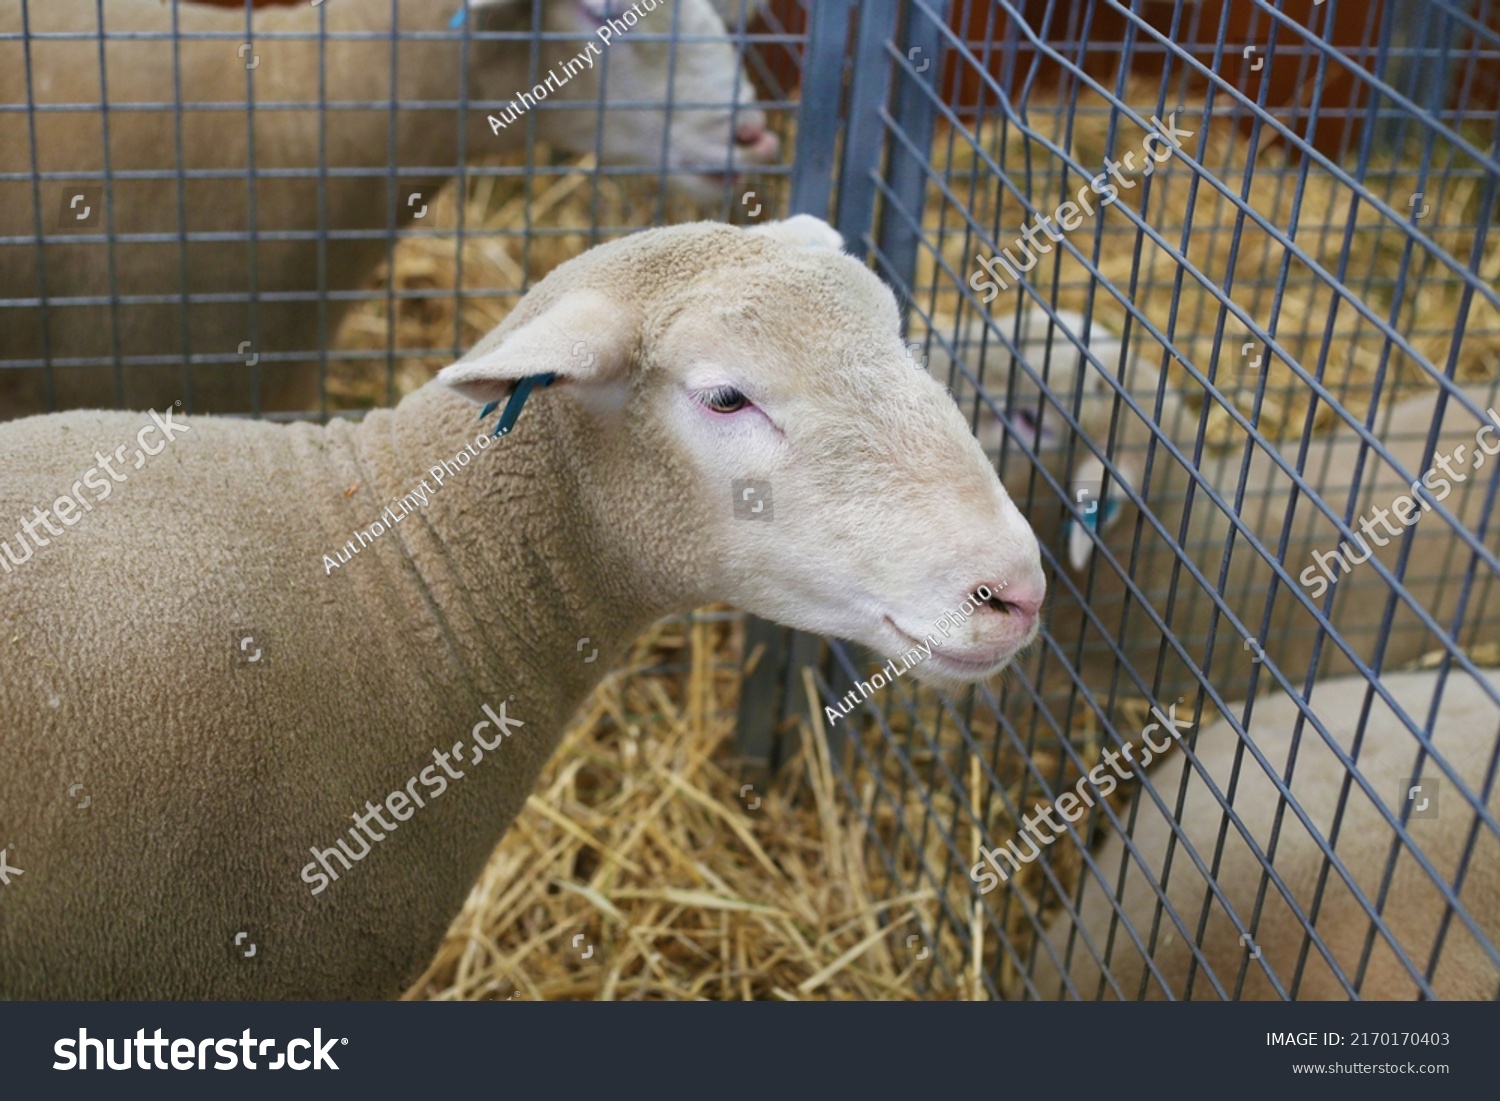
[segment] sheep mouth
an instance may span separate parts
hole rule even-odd
[[[969,675],[986,676],[1000,671],[1007,665],[1013,655],[1009,650],[981,659],[960,657],[949,652],[941,651],[934,645],[931,660],[936,661],[951,670]]]
[[[1002,671],[1009,663],[1016,651],[1009,647],[992,648],[988,650],[960,651],[944,650],[932,643],[929,656],[919,662],[915,669],[934,671],[941,677],[970,681],[982,679]],[[927,646],[927,639],[919,639],[900,628],[890,616],[885,616],[884,621],[906,646],[905,652],[909,654],[911,649]]]

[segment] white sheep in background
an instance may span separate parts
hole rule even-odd
[[[1200,668],[1215,603],[1148,520],[1131,564],[1138,510],[1119,481],[1126,480],[1212,585],[1217,587],[1232,521],[1198,486],[1185,536],[1180,526],[1193,474],[1159,442],[1164,435],[1191,461],[1201,418],[1172,383],[1163,387],[1158,413],[1158,369],[1139,355],[1126,357],[1124,385],[1151,422],[1121,403],[1109,462],[1117,473],[1095,511],[1097,533]],[[1123,650],[1150,693],[1163,635],[1135,599],[1128,603],[1121,573],[1095,555],[1095,540],[1013,446],[1002,470],[1006,486],[1085,598],[1056,585],[1047,615],[1049,632],[1073,665],[1083,638],[1082,678],[1096,694],[1107,693],[1117,660],[1106,638],[1124,639]],[[1334,589],[1328,618],[1365,662],[1373,664],[1377,645],[1384,644],[1383,668],[1395,668],[1445,644],[1401,598],[1388,635],[1380,632],[1391,587],[1368,562],[1345,572],[1334,562],[1335,585],[1315,566],[1314,551],[1328,558],[1345,540],[1305,493],[1299,495],[1283,561],[1315,603]],[[1256,640],[1249,644],[1220,613],[1208,681],[1227,698],[1245,693],[1254,663],[1269,659],[1297,684],[1306,678],[1318,632],[1316,620],[1284,583],[1278,588],[1269,629],[1260,628],[1275,571],[1239,533],[1224,582],[1225,601]],[[1445,518],[1425,511],[1406,537],[1414,543],[1402,582],[1414,600],[1447,629],[1457,615],[1469,556]],[[1450,486],[1441,503],[1469,530],[1478,533],[1496,460],[1483,452],[1493,436],[1475,441],[1484,424],[1450,398],[1435,454],[1463,451],[1451,480],[1438,471],[1427,487]],[[1070,470],[1066,458],[1072,431],[1023,370],[1016,370],[1014,420],[1041,406],[1045,413],[1025,421],[1041,462],[1070,493],[1097,494],[1104,482],[1104,464],[1076,438]],[[1048,386],[1102,452],[1106,449],[1116,392],[1058,328],[1053,337]],[[1292,480],[1257,442],[1252,449],[1239,517],[1274,556],[1286,522]],[[1302,476],[1342,518],[1348,506],[1361,439],[1347,427],[1310,439]],[[1435,390],[1381,411],[1373,432],[1413,477],[1424,476],[1423,452],[1439,398]],[[1500,598],[1492,568],[1480,561],[1456,640],[1463,647],[1500,638]],[[1410,493],[1409,480],[1367,448],[1352,522]],[[1240,446],[1206,448],[1198,471],[1233,508],[1246,451]],[[1047,330],[1047,316],[1036,309],[1022,314],[1023,354],[1040,374]],[[982,383],[1001,403],[1013,365],[1008,354],[992,340]],[[1160,698],[1171,698],[1199,683],[1175,651],[1167,650]],[[1118,370],[1120,340],[1095,321],[1090,347],[1112,373]],[[1319,672],[1324,676],[1350,673],[1355,667],[1332,639],[1324,637]],[[1376,527],[1388,545],[1374,548],[1377,559],[1394,573],[1403,541]],[[978,436],[990,454],[999,454],[1004,431],[986,414]],[[1049,656],[1048,694],[1065,694],[1073,678]],[[1463,391],[1481,410],[1495,403],[1492,388],[1472,385]],[[1500,525],[1491,522],[1481,541],[1493,553],[1500,549]],[[1286,464],[1296,470],[1301,440],[1279,445]],[[1083,319],[1063,312],[1061,324],[1080,337]],[[1142,690],[1122,672],[1124,694],[1138,696]],[[1149,486],[1143,481],[1152,440],[1156,440]],[[1002,332],[1015,332],[1014,318],[996,321]],[[966,347],[977,347],[978,330],[971,325]],[[1090,622],[1084,607],[1101,621],[1104,633]]]
[[[1191,994],[1196,1000],[1233,996],[1244,967],[1244,999],[1277,999],[1268,969],[1290,996],[1307,934],[1277,885],[1268,881],[1259,920],[1253,921],[1265,865],[1231,821],[1214,878],[1223,897],[1213,894],[1178,837],[1164,891],[1187,933],[1163,910],[1146,998],[1186,997],[1194,955],[1190,947],[1207,901],[1209,916],[1196,969]],[[1141,793],[1130,839],[1150,870],[1147,874],[1114,832],[1093,859],[1104,882],[1085,868],[1078,925],[1065,913],[1056,920],[1036,952],[1034,983],[1043,998],[1100,996],[1100,964],[1115,924],[1103,997],[1139,999],[1146,960],[1126,930],[1127,922],[1145,946],[1158,910],[1171,824],[1148,794]],[[1418,741],[1401,717],[1376,696],[1360,742],[1356,766],[1380,803],[1399,822],[1408,795],[1416,797],[1405,829],[1446,885],[1453,886],[1477,813],[1430,755],[1417,770]],[[1441,998],[1492,1000],[1500,990],[1500,839],[1493,825],[1479,821],[1461,888],[1454,892],[1489,944],[1480,941],[1457,914],[1448,923],[1431,987]],[[1310,917],[1347,771],[1311,723],[1304,723],[1288,787],[1318,833],[1313,835],[1288,806],[1271,863],[1303,913]],[[1481,799],[1500,735],[1500,710],[1471,676],[1456,670],[1447,677],[1429,745]],[[1382,921],[1421,974],[1436,950],[1447,907],[1437,887],[1403,842],[1384,901]],[[1394,832],[1379,808],[1358,784],[1352,784],[1334,851],[1372,907],[1382,894]],[[1169,811],[1176,806],[1184,769],[1191,771],[1180,829],[1205,867],[1213,869],[1224,812],[1219,801],[1179,748],[1149,778]],[[1330,868],[1314,927],[1350,986],[1355,986],[1372,921],[1339,872]],[[1231,805],[1262,853],[1269,853],[1280,793],[1246,748]],[[1317,683],[1308,706],[1345,753],[1352,755],[1368,683],[1353,677]],[[1300,709],[1284,694],[1255,700],[1249,735],[1278,777],[1285,777]],[[1377,932],[1359,996],[1377,1000],[1411,999],[1420,989],[1382,932]],[[1200,732],[1193,752],[1216,786],[1227,796],[1240,739],[1223,721]],[[1390,674],[1381,681],[1402,709],[1424,730],[1437,683],[1436,672]],[[1343,999],[1349,995],[1320,948],[1309,944],[1296,998],[1307,1000]],[[1073,941],[1067,994],[1053,959],[1064,962],[1070,937]],[[1120,918],[1111,904],[1124,863],[1126,867]],[[1500,813],[1500,787],[1491,789],[1487,806],[1492,819]],[[1500,690],[1500,673],[1488,673],[1490,691]]]
[[[1118,371],[1123,349],[1121,339],[1096,319],[1086,328],[1084,316],[1065,309],[1054,310],[1055,318],[1041,308],[1028,308],[1011,315],[990,319],[972,319],[955,332],[952,325],[937,324],[928,353],[934,372],[941,380],[951,377],[955,399],[966,413],[979,408],[976,432],[987,453],[1002,464],[1002,475],[1013,492],[1025,492],[1031,460],[1015,446],[1005,448],[1006,429],[942,344],[946,340],[1000,411],[1009,411],[1022,443],[1051,468],[1063,461],[1067,440],[1073,433],[1058,406],[1065,407],[1086,430],[1107,425],[1114,392],[1100,371],[1088,364],[1080,348],[1086,347],[1112,375]],[[1044,399],[1042,387],[1019,364],[995,331],[1016,347],[1021,360],[1045,380],[1052,397]],[[1126,380],[1144,377],[1144,367],[1134,355],[1127,361]],[[1074,395],[1081,382],[1082,393]]]
[[[0,425],[0,556],[1,713],[6,717],[0,797],[9,863],[23,870],[5,890],[0,935],[0,997],[368,998],[395,995],[427,962],[581,701],[652,620],[721,599],[800,629],[857,640],[894,658],[981,584],[998,592],[923,662],[924,675],[957,684],[993,674],[1034,637],[1044,586],[1037,543],[941,385],[909,366],[894,296],[814,218],[748,231],[710,222],[653,230],[600,246],[557,268],[469,355],[393,409],[324,427],[202,417],[126,475],[105,500],[74,483],[149,420],[131,413],[69,412]],[[555,371],[508,436],[485,447],[472,401],[501,398],[521,381]],[[48,541],[16,563],[15,516]],[[400,828],[364,841],[379,800]],[[236,930],[259,945],[254,967],[230,954]],[[171,594],[201,573],[222,578],[176,603]],[[93,797],[86,816],[65,793],[81,781]],[[237,642],[252,628],[258,663],[251,667]],[[746,483],[770,509],[742,509]],[[34,508],[65,523],[49,536]],[[587,663],[577,645],[586,636],[599,658]],[[432,467],[458,463],[439,488]],[[425,479],[428,503],[404,502]],[[485,762],[469,760],[471,727]],[[388,507],[391,530],[372,528]],[[53,505],[70,492],[86,504]]]
[[[392,87],[390,0],[354,0],[258,10],[248,39],[245,11],[155,0],[112,0],[103,8],[107,31],[230,35],[234,38],[112,41],[108,48],[109,212],[114,235],[163,234],[160,241],[48,245],[43,286],[34,245],[0,243],[0,299],[110,295],[160,296],[160,303],[49,309],[17,308],[0,311],[0,361],[156,355],[167,362],[123,369],[124,405],[144,409],[184,398],[182,294],[255,294],[258,326],[247,303],[194,302],[187,317],[192,354],[245,357],[191,369],[194,411],[250,411],[253,358],[263,377],[264,409],[293,410],[317,407],[317,359],[271,362],[272,354],[309,351],[333,340],[351,299],[387,255],[389,231],[412,224],[462,163],[526,149],[530,130],[555,148],[652,168],[666,160],[674,186],[709,199],[723,193],[726,176],[776,160],[778,149],[731,42],[694,40],[694,36],[726,36],[725,23],[710,0],[664,0],[606,48],[596,33],[612,6],[603,0],[544,0],[545,32],[579,36],[568,40],[473,40],[467,64],[468,100],[506,102],[554,76],[535,109],[468,108],[466,130],[452,107],[415,107],[465,99],[461,45],[450,26],[462,0],[406,0],[400,6],[400,33],[438,32],[442,39],[401,39]],[[88,38],[30,41],[30,91],[39,111],[0,114],[0,172],[103,171],[105,146],[99,111],[47,111],[45,105],[101,102],[96,0],[49,0],[27,8],[30,32],[86,32]],[[41,182],[38,210],[30,178],[0,183],[0,238],[69,232],[84,209],[92,216],[79,233],[104,234],[103,189],[94,184]],[[57,407],[116,404],[114,368],[54,368]],[[529,32],[533,0],[468,0],[470,32]],[[0,371],[0,420],[47,409],[43,371]],[[0,104],[28,103],[28,66],[20,39],[0,42]],[[244,172],[255,164],[255,263],[243,238],[178,244],[179,229],[239,237],[248,231],[251,196]],[[373,40],[327,39],[320,64],[320,41],[274,38],[289,32],[316,35],[325,20],[330,33],[374,32]],[[22,32],[22,0],[0,0],[0,33]],[[372,108],[326,110],[326,162],[320,166],[320,103],[370,103]],[[254,85],[254,159],[248,154],[248,82]],[[632,36],[672,32],[675,21],[683,42],[632,40]],[[177,187],[181,171],[223,171],[226,178],[194,178]],[[276,296],[320,290],[329,296],[289,302]],[[67,210],[66,193],[84,188],[92,195]],[[175,110],[174,64],[180,64],[182,111]],[[35,121],[37,164],[32,163],[28,125]],[[391,166],[427,172],[397,177]]]
[[[1374,432],[1407,472],[1403,475],[1367,447],[1357,489],[1353,481],[1362,441],[1350,427],[1309,439],[1302,475],[1341,519],[1355,497],[1352,528],[1363,542],[1353,548],[1304,491],[1288,521],[1292,481],[1259,443],[1252,448],[1239,517],[1274,557],[1287,531],[1284,561],[1296,587],[1320,608],[1332,588],[1328,620],[1362,662],[1391,670],[1447,645],[1400,596],[1388,631],[1383,628],[1391,586],[1367,560],[1369,551],[1395,575],[1404,542],[1412,544],[1401,583],[1415,604],[1430,613],[1446,635],[1459,615],[1470,557],[1450,522],[1412,496],[1410,482],[1430,470],[1423,458],[1428,434],[1437,417],[1437,390],[1394,405]],[[1226,698],[1245,693],[1255,663],[1271,661],[1295,684],[1301,685],[1311,669],[1320,627],[1311,612],[1284,582],[1277,590],[1268,627],[1261,627],[1274,576],[1273,567],[1238,534],[1221,588],[1253,643],[1218,615],[1214,650],[1204,678]],[[1099,505],[1098,534],[1187,652],[1194,667],[1203,668],[1215,605],[1203,586],[1177,565],[1178,557],[1148,522],[1133,571],[1131,559],[1138,509],[1117,484]],[[1199,487],[1184,536],[1181,524],[1192,474],[1159,445],[1142,496],[1150,429],[1127,409],[1110,460],[1212,585],[1217,587],[1233,522]],[[1481,526],[1496,462],[1474,439],[1484,424],[1451,398],[1445,410],[1435,455],[1457,457],[1451,478],[1440,469],[1423,485],[1493,555],[1500,547],[1500,525]],[[1125,654],[1150,689],[1163,637],[1134,600],[1127,616],[1126,586],[1119,571],[1101,560],[1087,578],[1095,543],[1084,524],[1067,525],[1068,559],[1078,585],[1109,637],[1126,639]],[[1104,683],[1118,661],[1097,628],[1086,627],[1079,601],[1055,598],[1048,625],[1071,656],[1076,638],[1085,637],[1083,668],[1096,685]],[[1461,648],[1500,638],[1500,597],[1491,566],[1478,562],[1456,637]],[[1199,470],[1233,509],[1244,449],[1205,453]],[[1187,665],[1171,650],[1159,694],[1166,698],[1198,686]],[[1318,676],[1342,676],[1357,669],[1331,636],[1323,637]],[[1070,484],[1096,487],[1103,481],[1101,461],[1091,455],[1077,466]],[[1420,517],[1403,528],[1399,511],[1384,525],[1372,513],[1411,498],[1405,517]],[[1197,418],[1187,414],[1188,429],[1174,438],[1189,461]],[[1476,387],[1463,391],[1482,410],[1494,400],[1488,390]],[[1289,467],[1297,469],[1300,444],[1290,442],[1279,450]],[[1362,533],[1360,518],[1370,518],[1373,538]],[[1316,564],[1329,562],[1334,582]],[[1177,596],[1169,609],[1175,572]]]

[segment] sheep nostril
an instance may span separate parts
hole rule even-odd
[[[766,132],[766,128],[762,124],[749,122],[741,122],[736,129],[736,140],[738,144],[749,146],[754,145],[761,141]]]
[[[1040,590],[1033,591],[1029,586],[991,585],[983,587],[990,595],[979,606],[1028,626],[1038,615],[1042,601],[1042,594]],[[975,590],[973,599],[977,600],[984,595]]]
[[[775,160],[780,150],[780,141],[776,134],[760,123],[741,123],[736,131],[735,138],[736,144],[744,155],[757,161],[769,163]]]

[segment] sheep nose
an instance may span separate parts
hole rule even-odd
[[[738,124],[735,134],[736,143],[750,159],[761,162],[770,162],[775,160],[779,152],[780,144],[777,135],[766,128],[763,122],[752,120],[745,120]]]
[[[1003,583],[985,583],[981,586],[977,585],[969,592],[978,594],[981,587],[992,595],[981,607],[985,611],[1007,617],[1023,632],[1028,631],[1036,620],[1045,595],[1044,584],[1034,585]]]

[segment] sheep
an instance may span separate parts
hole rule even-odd
[[[1126,350],[1120,338],[1096,319],[1089,323],[1078,312],[1027,308],[1002,318],[972,319],[949,335],[941,324],[927,356],[938,377],[948,377],[959,407],[976,413],[976,434],[987,452],[997,463],[1012,495],[1025,494],[1031,470],[1027,455],[1016,446],[1006,448],[1007,433],[1002,419],[989,412],[970,375],[1017,427],[1018,442],[1058,475],[1071,431],[1062,410],[1066,409],[1087,431],[1107,427],[1114,394],[1102,374],[1086,362],[1084,348],[1111,373],[1115,373]],[[1133,355],[1126,358],[1126,379],[1146,378],[1146,367]],[[1026,370],[1017,368],[1018,357],[1046,382],[1051,399]]]
[[[710,0],[640,0],[634,28],[617,34],[621,6],[598,0],[543,0],[544,31],[577,38],[541,40],[534,74],[529,39],[471,39],[466,78],[452,17],[465,11],[459,0],[408,0],[399,6],[401,34],[437,33],[399,41],[393,87],[390,0],[353,0],[257,11],[247,36],[245,12],[148,0],[113,0],[104,8],[107,31],[159,33],[163,38],[108,43],[108,163],[98,110],[50,112],[48,106],[101,102],[95,0],[54,0],[26,8],[29,32],[86,32],[88,38],[30,41],[29,77],[21,40],[0,43],[0,104],[38,103],[37,113],[0,114],[0,172],[23,176],[0,184],[0,237],[20,240],[0,247],[0,299],[47,300],[46,309],[11,307],[0,324],[0,363],[52,362],[51,402],[43,368],[0,370],[0,419],[81,406],[157,407],[184,398],[193,412],[252,411],[257,372],[265,411],[316,410],[319,392],[317,355],[389,250],[394,230],[413,224],[464,162],[524,150],[531,134],[564,151],[599,154],[603,162],[668,167],[672,186],[701,199],[720,196],[730,175],[777,160],[779,147],[729,40],[724,22]],[[468,0],[469,34],[528,31],[533,0]],[[39,233],[111,234],[116,243],[56,243],[40,257],[31,241]],[[32,171],[100,172],[109,168],[109,184],[31,182]],[[158,299],[119,306],[65,306],[63,299],[111,294]],[[159,361],[115,367],[68,367],[69,358],[149,357]],[[0,0],[0,33],[23,31],[21,0]],[[679,45],[639,38],[674,30],[685,36]],[[242,300],[182,302],[186,294],[238,296]],[[252,221],[260,232],[253,249],[242,238]],[[180,68],[182,108],[174,110],[176,66]],[[682,104],[670,111],[613,104]],[[182,366],[186,352],[216,361]],[[318,104],[371,104],[319,112]],[[36,164],[32,159],[28,123],[36,127]],[[252,163],[258,173],[252,193],[244,174]],[[443,104],[470,101],[462,117]],[[179,246],[182,229],[200,237]]]
[[[1202,771],[1228,797],[1238,755],[1242,755],[1232,808],[1326,948],[1313,944],[1282,891],[1267,878],[1262,904],[1263,864],[1236,825],[1228,823],[1221,856],[1215,857],[1226,816],[1219,800],[1180,748],[1148,780],[1172,814],[1190,771],[1169,873],[1165,869],[1172,824],[1144,792],[1137,795],[1130,841],[1147,871],[1114,832],[1085,870],[1083,883],[1035,951],[1034,992],[1045,998],[1147,998],[1345,999],[1349,987],[1366,1000],[1412,999],[1422,991],[1384,932],[1376,931],[1367,964],[1363,953],[1373,922],[1339,870],[1329,867],[1316,915],[1313,910],[1326,864],[1323,846],[1330,836],[1348,771],[1310,722],[1293,738],[1302,710],[1292,698],[1276,694],[1255,701],[1247,736],[1278,778],[1291,766],[1290,790],[1316,834],[1287,805],[1271,850],[1281,796],[1227,721],[1201,731],[1191,745]],[[1376,695],[1367,722],[1360,722],[1369,681],[1356,677],[1317,682],[1307,705],[1397,822],[1412,799],[1406,831],[1445,885],[1454,886],[1465,849],[1473,838],[1462,882],[1453,890],[1467,914],[1446,919],[1446,903],[1405,842],[1387,882],[1394,830],[1361,784],[1350,786],[1333,852],[1371,906],[1384,894],[1382,922],[1420,975],[1438,955],[1430,987],[1440,998],[1492,1000],[1500,990],[1500,838],[1493,823],[1500,810],[1500,788],[1485,785],[1500,734],[1500,672],[1486,672],[1483,683],[1457,670],[1447,677],[1435,719],[1426,726],[1440,675],[1427,671],[1386,675],[1381,683],[1408,717],[1432,735],[1419,740],[1398,713]],[[1147,946],[1163,889],[1182,926],[1163,910],[1150,971],[1125,922]],[[1447,761],[1469,792],[1459,791],[1432,755]],[[1212,893],[1195,860],[1212,871],[1218,890]],[[1472,793],[1488,808],[1490,822],[1478,819]],[[1113,938],[1102,988],[1099,964]],[[1423,740],[1431,751],[1419,769],[1416,758]],[[1119,915],[1111,902],[1124,876]],[[1020,997],[1026,984],[1018,982],[1007,994]],[[1197,965],[1190,943],[1202,945]],[[1068,966],[1066,989],[1058,966]]]
[[[1500,550],[1500,531],[1484,521],[1494,464],[1485,470],[1493,430],[1451,398],[1439,414],[1440,391],[1431,391],[1392,406],[1375,433],[1404,469],[1403,473],[1365,447],[1364,468],[1354,481],[1363,443],[1350,427],[1309,439],[1301,465],[1306,479],[1341,520],[1354,500],[1350,541],[1304,492],[1289,505],[1291,481],[1259,443],[1251,449],[1239,517],[1274,559],[1279,555],[1301,594],[1282,583],[1272,598],[1273,567],[1239,534],[1224,566],[1232,521],[1199,487],[1184,534],[1190,469],[1157,447],[1148,485],[1144,480],[1149,432],[1142,420],[1125,412],[1110,462],[1235,613],[1245,628],[1242,636],[1220,612],[1211,660],[1207,642],[1216,607],[1204,586],[1177,565],[1177,556],[1149,523],[1142,531],[1137,561],[1131,565],[1138,509],[1124,488],[1112,487],[1098,503],[1095,531],[1085,523],[1066,524],[1067,557],[1085,601],[1108,637],[1124,640],[1124,653],[1153,696],[1170,696],[1199,685],[1197,670],[1225,698],[1247,693],[1255,665],[1270,662],[1293,683],[1359,671],[1354,659],[1372,667],[1395,668],[1448,645],[1445,637],[1461,614],[1453,642],[1465,648],[1500,636],[1500,602],[1493,568],[1460,544],[1452,523],[1431,509],[1439,501],[1492,557]],[[1069,655],[1083,637],[1083,667],[1099,685],[1118,661],[1097,627],[1086,626],[1082,601],[1056,599],[1049,627]],[[1203,455],[1198,469],[1233,509],[1245,449]],[[1128,612],[1122,571],[1127,571],[1189,658],[1168,650],[1155,685],[1163,636],[1137,605]],[[1089,454],[1069,481],[1073,492],[1096,493],[1104,480],[1101,460]],[[1393,589],[1368,560],[1372,555],[1394,575],[1407,542],[1411,548],[1390,627],[1384,622]],[[1321,610],[1332,589],[1327,617],[1353,657],[1327,636],[1315,663],[1320,626],[1299,595]],[[1099,561],[1088,577],[1097,537],[1106,543],[1120,568]],[[1472,387],[1461,391],[1480,410],[1493,406],[1487,389]],[[1442,422],[1433,462],[1425,459],[1428,433],[1441,415]],[[1279,448],[1289,467],[1299,469],[1299,443]],[[1432,615],[1443,634],[1426,627],[1413,605]],[[1171,397],[1164,401],[1161,424],[1175,423]],[[1189,431],[1175,437],[1190,461]],[[1466,595],[1462,579],[1472,568],[1475,585]],[[1416,479],[1427,492],[1417,497],[1410,488]],[[1176,423],[1197,424],[1191,413]]]
[[[7,765],[0,773],[0,844],[22,874],[0,889],[0,998],[367,998],[394,995],[421,970],[529,791],[570,716],[639,632],[657,618],[721,599],[796,628],[852,639],[892,656],[920,652],[925,675],[957,685],[994,674],[1034,638],[1045,589],[1037,543],[940,384],[909,368],[895,298],[824,223],[806,216],[749,230],[709,222],[654,229],[601,245],[559,266],[526,295],[498,329],[393,409],[327,425],[77,411],[0,425],[0,517],[25,517],[24,531],[0,536],[0,700]],[[474,403],[512,400],[547,373],[509,433],[494,442]],[[983,585],[995,594],[935,646],[929,625]],[[146,450],[115,485],[96,465],[135,442]],[[229,951],[240,931],[259,947],[252,966]],[[177,585],[208,574],[221,580],[176,601]],[[86,814],[63,794],[77,782],[93,797]]]
[[[1047,383],[1056,396],[1044,401],[1025,371],[1016,371],[1009,417],[1028,431],[1027,444],[1067,494],[1083,496],[1076,513],[1012,453],[1002,472],[1007,488],[1071,579],[1055,588],[1047,627],[1066,664],[1049,655],[1041,677],[1049,700],[1070,692],[1073,664],[1096,696],[1108,692],[1118,661],[1108,640],[1116,639],[1142,684],[1121,670],[1121,690],[1165,699],[1197,686],[1208,655],[1208,632],[1217,606],[1206,590],[1217,587],[1233,522],[1199,485],[1194,491],[1188,528],[1181,528],[1192,472],[1160,440],[1171,440],[1191,462],[1201,419],[1176,385],[1159,386],[1158,370],[1138,355],[1123,356],[1123,385],[1151,420],[1143,419],[1121,401],[1112,449],[1108,445],[1116,394],[1101,372],[1075,351],[1083,319],[1063,312],[1053,340]],[[1239,518],[1275,557],[1287,526],[1286,570],[1317,607],[1333,589],[1328,618],[1360,660],[1372,665],[1381,646],[1383,668],[1393,668],[1447,645],[1401,597],[1388,633],[1381,630],[1391,587],[1370,564],[1357,564],[1371,541],[1357,525],[1368,516],[1375,531],[1375,556],[1394,574],[1404,541],[1371,513],[1410,496],[1410,478],[1427,476],[1426,438],[1436,416],[1439,391],[1431,391],[1382,410],[1374,430],[1411,477],[1368,450],[1356,491],[1353,480],[1362,442],[1352,427],[1313,436],[1299,461],[1300,439],[1279,443],[1279,453],[1342,519],[1354,497],[1352,528],[1363,542],[1352,545],[1304,492],[1286,526],[1291,480],[1260,442],[1251,447]],[[1225,602],[1246,628],[1242,636],[1220,611],[1212,660],[1201,677],[1227,699],[1248,692],[1253,667],[1269,662],[1294,681],[1308,676],[1319,631],[1316,619],[1284,582],[1276,591],[1269,624],[1261,625],[1275,571],[1239,532],[1221,585]],[[1493,556],[1500,547],[1496,524],[1483,525],[1492,467],[1486,469],[1500,415],[1478,419],[1449,397],[1435,455],[1455,457],[1453,477],[1436,468],[1425,486]],[[1459,613],[1469,556],[1446,519],[1430,510],[1430,500],[1413,498],[1404,508],[1422,505],[1421,520],[1408,528],[1412,548],[1402,583],[1413,601],[1447,630]],[[1500,636],[1500,601],[1493,568],[1480,558],[1455,642],[1466,647]],[[1233,509],[1248,438],[1241,430],[1237,446],[1205,450],[1197,469]],[[1041,374],[1048,320],[1040,310],[1020,317],[997,322],[1002,333],[1021,332],[1021,355]],[[1208,582],[1196,580],[1153,524],[1145,520],[1135,547],[1138,509],[1139,496]],[[1118,339],[1096,323],[1090,342],[1096,356],[1114,374],[1123,355]],[[1324,639],[1317,675],[1337,677],[1357,669],[1337,643]],[[1163,633],[1134,598],[1127,604],[1127,575],[1190,657],[1163,648]],[[1108,456],[1113,473],[1107,487],[1104,464],[1066,425],[1053,402],[1073,411],[1083,435]],[[1000,372],[985,368],[984,386],[998,399],[1011,385],[1003,356]],[[1494,395],[1487,387],[1469,386],[1461,391],[1479,410],[1493,409]],[[1003,432],[981,428],[980,438],[991,455],[1003,454]],[[1108,547],[1119,567],[1096,555],[1096,537]],[[977,345],[972,327],[959,352]],[[1149,484],[1143,479],[1154,440]],[[1264,669],[1257,684],[1273,680]]]

